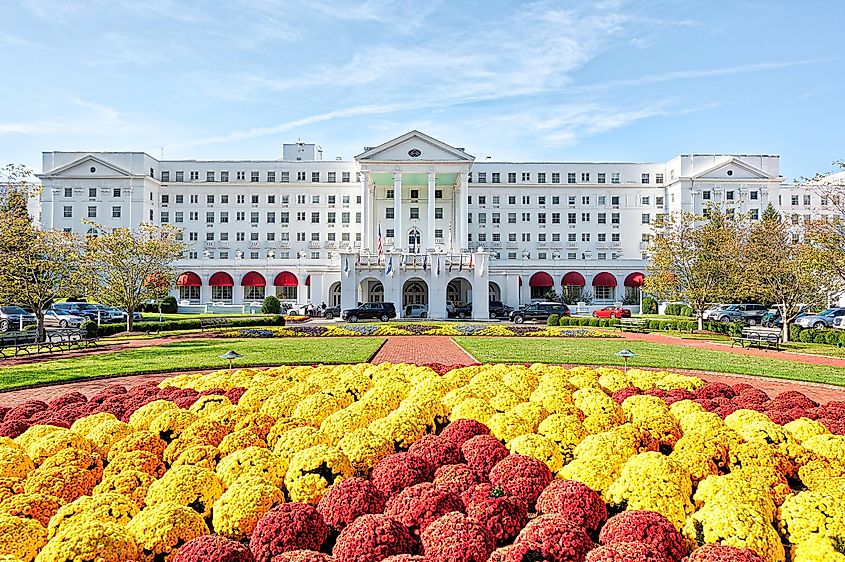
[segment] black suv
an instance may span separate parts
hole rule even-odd
[[[396,317],[396,312],[394,304],[390,302],[373,302],[369,303],[362,303],[359,307],[342,311],[340,319],[354,323],[361,319],[378,319],[384,322]]]
[[[489,306],[489,317],[493,319],[501,317],[507,317],[514,308],[504,305],[502,301],[489,301],[488,308]]]
[[[565,304],[554,302],[539,302],[530,304],[520,309],[511,311],[509,315],[509,320],[518,324],[531,320],[542,321],[546,321],[550,315],[555,314],[562,316],[570,316],[570,312],[568,308]]]

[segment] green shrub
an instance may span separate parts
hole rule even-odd
[[[814,335],[813,339],[813,343],[820,344],[826,344],[827,342],[827,336],[823,331],[819,331]]]
[[[610,319],[608,319],[608,324],[606,324],[610,327],[618,325],[620,323],[620,319],[612,318]]]
[[[178,311],[178,304],[176,298],[172,296],[168,295],[161,300],[161,312],[167,314],[176,314]]]
[[[814,341],[815,333],[815,329],[805,329],[800,332],[799,336],[798,341],[806,343],[811,343]]]
[[[93,338],[97,337],[98,333],[98,327],[97,323],[91,320],[87,319],[80,324],[80,329],[86,338]],[[124,330],[124,326],[121,324],[116,325],[103,325],[103,327],[114,328],[118,328],[112,333],[117,333]]]
[[[693,315],[693,311],[691,307],[685,305],[681,307],[679,315],[681,316],[688,317],[692,317]]]
[[[657,300],[652,297],[643,297],[642,302],[642,307],[641,314],[657,314],[658,310],[658,305]]]
[[[789,337],[790,341],[800,341],[800,334],[803,330],[801,326],[794,324],[789,324]]]
[[[559,319],[559,323],[558,321],[559,326],[570,326],[572,322],[573,318],[565,316],[560,316]]]
[[[552,314],[547,318],[546,323],[549,326],[555,326],[559,325],[560,314]]]
[[[171,331],[188,330],[197,330],[201,328],[201,319],[191,319],[189,320],[169,320],[162,322],[138,322],[133,325],[133,331],[140,332]],[[253,317],[231,318],[231,327],[279,326],[284,325],[284,317],[279,315],[269,317],[265,316]],[[125,325],[121,324],[105,324],[100,326],[98,332],[101,337],[108,336],[125,331]]]
[[[674,316],[678,316],[681,309],[681,305],[676,303],[672,303],[667,305],[664,310],[664,315]]]
[[[829,345],[835,345],[840,343],[840,334],[834,330],[825,330],[824,334],[825,336],[825,343]]]
[[[281,314],[281,304],[279,300],[275,295],[269,295],[264,298],[261,308],[263,314]]]

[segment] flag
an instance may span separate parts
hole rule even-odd
[[[423,264],[423,271],[427,271],[427,267],[428,255],[424,255]]]
[[[440,276],[440,264],[441,264],[440,260],[440,256],[438,256],[437,259],[435,274],[436,278]]]
[[[470,258],[468,266],[469,269],[472,269],[473,267],[473,254],[470,254]]]
[[[463,256],[462,253],[459,257],[459,272],[463,270]]]
[[[383,244],[381,227],[379,221],[378,226],[377,251],[380,261],[384,255],[384,251]]]
[[[348,256],[345,260],[344,269],[344,273],[347,277],[349,274],[349,270],[350,272],[349,265],[349,261]]]
[[[386,266],[385,273],[388,276],[392,277],[393,275],[393,257],[391,256]]]

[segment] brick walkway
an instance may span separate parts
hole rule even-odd
[[[100,377],[93,379],[62,384],[54,384],[25,389],[0,392],[0,406],[12,407],[29,400],[41,400],[47,402],[70,391],[77,391],[89,397],[110,385],[117,384],[122,385],[128,388],[151,381],[158,382],[172,374],[165,375],[159,374],[148,374],[144,375],[132,375],[117,377]]]
[[[395,363],[439,363],[445,365],[467,365],[476,363],[475,359],[446,336],[390,336],[372,360],[372,363],[390,362]]]

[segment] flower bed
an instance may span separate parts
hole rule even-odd
[[[375,336],[411,336],[415,335],[512,337],[513,336],[547,337],[598,338],[615,338],[622,337],[619,333],[592,328],[572,328],[553,326],[547,326],[459,324],[350,324],[335,326],[318,325],[312,326],[289,326],[277,328],[247,328],[220,332],[218,337],[227,338],[253,338]]]
[[[91,398],[72,392],[48,403],[35,401],[0,410],[0,560],[47,562],[100,559],[115,562],[261,561],[338,562],[462,561],[647,562],[790,562],[842,561],[845,527],[845,401],[819,405],[795,390],[771,397],[747,384],[728,386],[670,372],[534,365],[475,365],[467,367],[361,364],[329,366],[292,366],[180,375],[130,389],[114,384]]]

